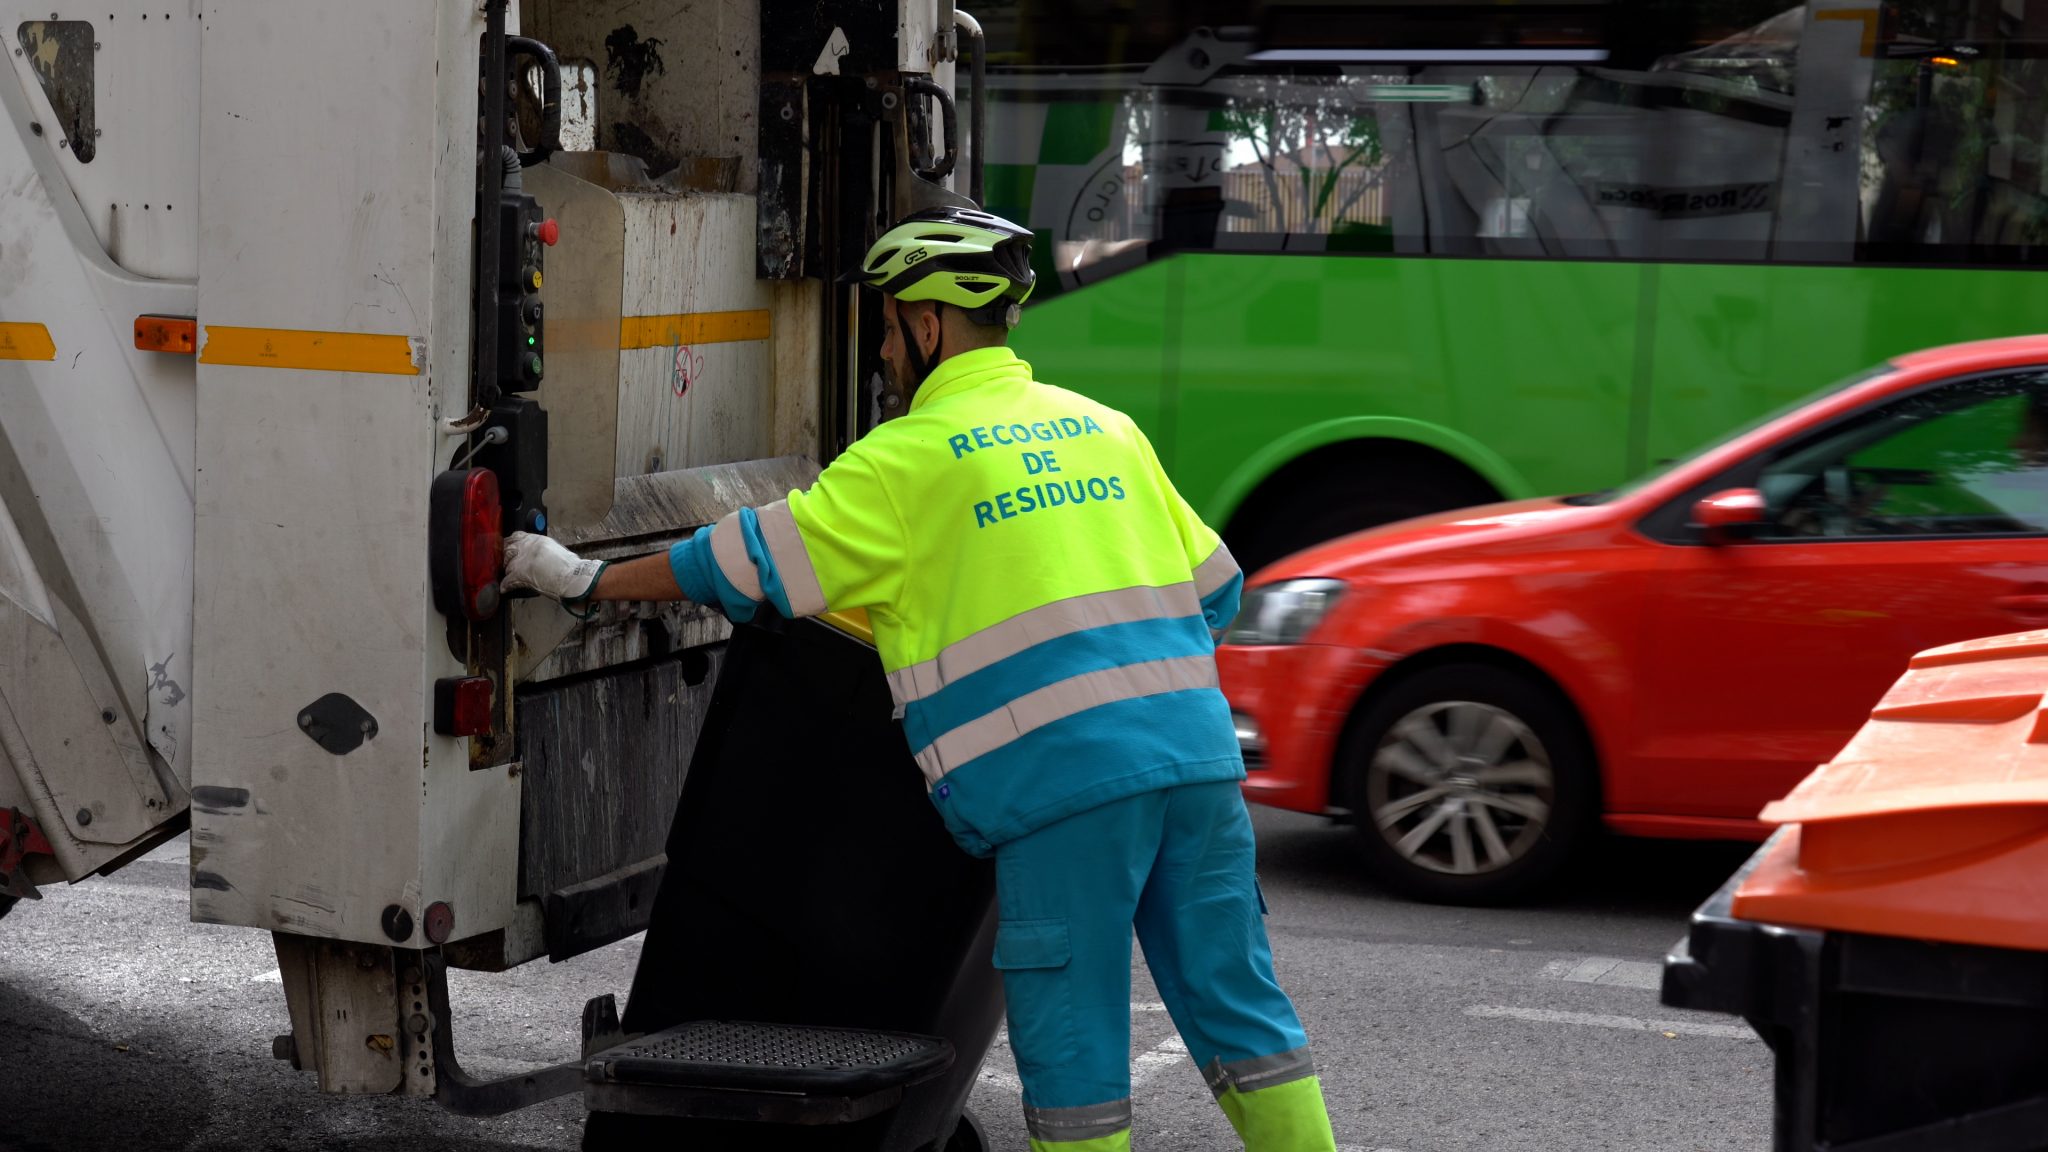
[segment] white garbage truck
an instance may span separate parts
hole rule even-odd
[[[893,216],[979,195],[978,25],[949,0],[349,0],[106,0],[91,8],[0,6],[12,48],[0,140],[0,913],[52,885],[105,874],[189,830],[191,919],[273,933],[293,1030],[273,1047],[330,1093],[417,1094],[477,1115],[582,1091],[597,1120],[755,1132],[825,1132],[826,1146],[917,1149],[974,1146],[964,1100],[1001,1013],[987,948],[990,877],[946,842],[901,749],[859,620],[742,629],[694,606],[623,606],[586,620],[497,588],[504,534],[543,530],[599,557],[651,552],[738,507],[780,498],[904,400],[881,385],[878,316],[838,276]],[[645,956],[623,1022],[609,997],[585,1006],[585,1061],[499,1083],[461,1071],[445,996],[446,967],[497,970],[586,951],[646,930]],[[936,876],[929,909],[879,897],[910,875]],[[868,768],[892,786],[834,792],[849,771]],[[803,796],[767,816],[745,788]],[[768,862],[746,848],[773,832],[784,847]],[[886,837],[888,853],[856,853],[856,837]]]

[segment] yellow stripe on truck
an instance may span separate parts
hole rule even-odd
[[[43,324],[27,322],[0,322],[0,360],[31,360],[50,361],[56,358],[56,348],[47,328]]]
[[[712,312],[622,317],[619,348],[628,350],[767,339],[771,330],[769,310]]]
[[[418,375],[421,370],[414,356],[414,340],[402,335],[352,333],[210,325],[204,325],[205,340],[198,358],[201,364],[381,374]]]

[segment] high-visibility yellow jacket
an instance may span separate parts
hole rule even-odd
[[[736,513],[672,549],[670,562],[684,595],[745,622],[763,602],[788,617],[866,608],[906,736],[954,839],[975,855],[1079,811],[1147,790],[1245,775],[1233,723],[1217,682],[1212,634],[1236,614],[1243,577],[1224,545],[1171,486],[1146,438],[1125,415],[1074,393],[1032,381],[1030,366],[1005,347],[954,355],[935,368],[904,416],[880,426],[836,459],[809,489],[774,504]]]

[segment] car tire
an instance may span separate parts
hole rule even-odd
[[[1435,454],[1424,455],[1401,446],[1388,448],[1368,462],[1348,457],[1316,461],[1260,492],[1233,518],[1231,551],[1248,575],[1293,553],[1353,533],[1407,519],[1500,500],[1499,493],[1471,471]]]
[[[17,898],[10,896],[0,896],[0,919],[4,919],[17,902]]]
[[[1554,877],[1595,826],[1599,810],[1599,778],[1589,738],[1575,710],[1557,689],[1528,673],[1487,663],[1457,663],[1428,668],[1397,682],[1358,717],[1340,748],[1340,786],[1353,814],[1370,872],[1388,887],[1406,896],[1430,902],[1467,905],[1500,904],[1524,897]]]

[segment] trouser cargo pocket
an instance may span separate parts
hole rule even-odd
[[[1005,920],[999,924],[993,958],[994,966],[1001,971],[1007,1003],[1009,1042],[1028,1091],[1032,1077],[1074,1063],[1080,1056],[1071,982],[1071,949],[1066,918],[1031,920]]]

